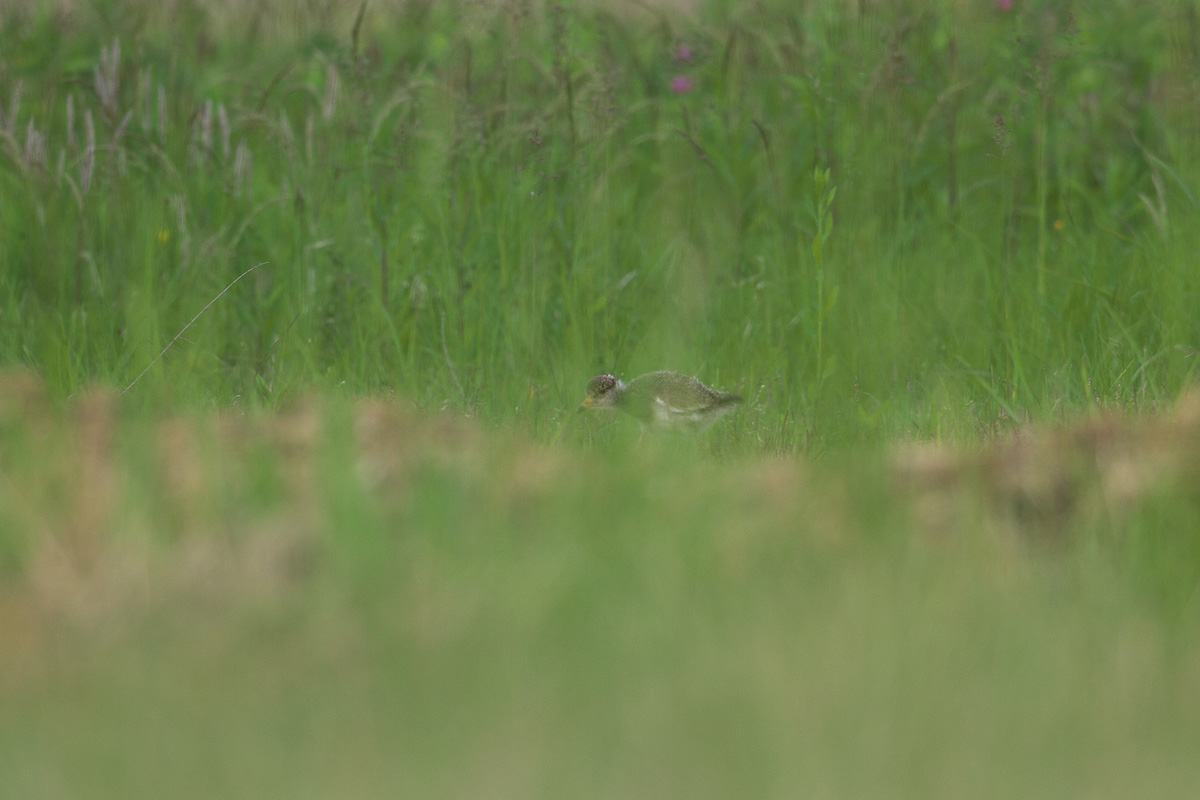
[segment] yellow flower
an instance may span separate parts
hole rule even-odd
[[[1063,220],[1059,219],[1054,221],[1053,226],[1055,230],[1060,232],[1064,230],[1065,224]]]
[[[159,244],[165,245],[169,242],[170,238],[170,232],[164,229],[160,229],[155,236]]]

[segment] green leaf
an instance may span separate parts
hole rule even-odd
[[[824,304],[824,311],[827,316],[830,313],[836,305],[838,298],[839,287],[835,285],[830,290]]]

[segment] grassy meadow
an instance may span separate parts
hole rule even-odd
[[[1194,387],[1200,338],[1200,2],[1114,0],[1101,8],[1046,0],[626,2],[0,0],[0,797],[596,797],[1194,797],[1200,770],[1200,395]],[[631,420],[574,412],[590,376],[676,369],[746,398],[740,410],[697,439],[645,436]]]

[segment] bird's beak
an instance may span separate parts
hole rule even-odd
[[[593,405],[595,401],[594,397],[589,396],[581,403],[577,410],[577,414],[588,409]]]

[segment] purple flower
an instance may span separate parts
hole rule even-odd
[[[994,6],[997,10],[1006,12],[1008,11],[1012,11],[1014,7],[1014,0],[994,0]]]
[[[683,44],[676,48],[673,54],[674,60],[678,62],[690,62],[693,57],[693,50],[689,45]]]
[[[682,94],[691,91],[694,86],[694,80],[689,76],[681,75],[672,79],[670,86],[671,91],[677,94]]]

